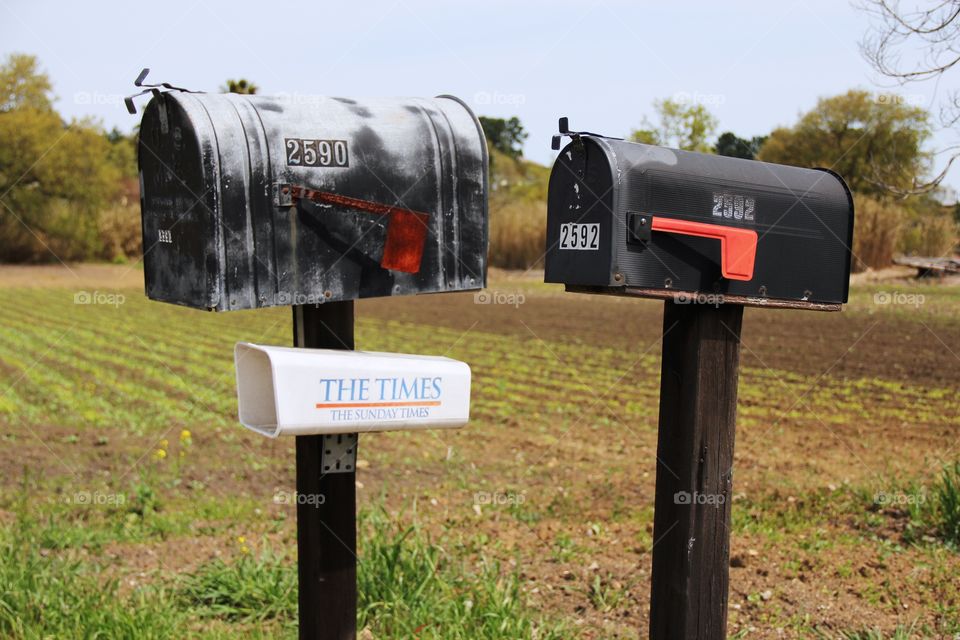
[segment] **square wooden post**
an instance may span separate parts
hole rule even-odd
[[[671,301],[665,302],[656,483],[650,626],[651,640],[683,639],[720,640],[726,638],[732,474],[742,315],[744,307],[737,305],[678,304]]]
[[[356,483],[355,467],[347,472],[325,473],[323,469],[325,435],[296,436],[296,462],[299,634],[300,640],[354,640],[356,636],[357,596],[356,567]],[[354,350],[354,301],[294,306],[294,344],[299,347]]]

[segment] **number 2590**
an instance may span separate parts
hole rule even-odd
[[[285,139],[287,166],[321,167],[349,167],[349,162],[347,141],[343,140],[293,139]]]

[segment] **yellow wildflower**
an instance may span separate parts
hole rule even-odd
[[[166,457],[167,453],[164,448],[159,448],[153,453],[154,457],[158,460],[162,460]]]

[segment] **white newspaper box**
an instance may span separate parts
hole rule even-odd
[[[467,364],[446,357],[256,345],[249,343],[236,343],[235,358],[240,423],[266,436],[352,433],[375,431],[462,427],[469,419],[471,370]]]

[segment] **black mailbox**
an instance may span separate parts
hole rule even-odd
[[[290,98],[155,90],[141,123],[138,153],[140,175],[146,293],[152,299],[212,310],[229,310],[385,296],[479,289],[485,286],[487,242],[487,156],[485,138],[475,115],[456,97],[390,99]]]
[[[847,301],[853,222],[852,194],[836,173],[663,148],[589,134],[570,133],[561,119],[561,132],[573,137],[555,161],[549,184],[545,281],[566,284],[569,290],[668,298],[683,294],[721,294],[727,301],[749,305],[835,309]]]

